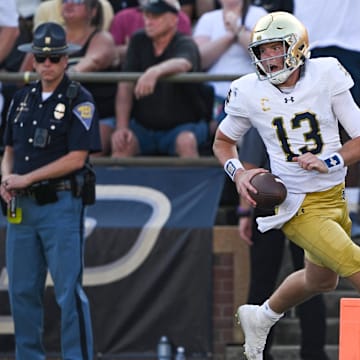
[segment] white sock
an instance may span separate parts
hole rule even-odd
[[[283,318],[284,313],[282,313],[280,314],[275,312],[270,308],[268,299],[260,306],[260,308],[261,312],[268,318],[275,322],[278,321],[282,316]]]

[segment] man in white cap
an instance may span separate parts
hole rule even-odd
[[[204,101],[199,84],[182,84],[171,82],[159,81],[163,76],[200,71],[200,54],[195,42],[189,37],[177,32],[178,14],[181,6],[177,0],[149,0],[142,5],[145,25],[144,29],[137,32],[131,37],[123,69],[126,72],[143,72],[136,83],[123,82],[119,83],[116,101],[116,109],[117,127],[112,136],[112,156],[117,157],[123,157],[137,155],[175,155],[183,157],[199,157],[199,146],[206,143],[208,139],[207,105]]]

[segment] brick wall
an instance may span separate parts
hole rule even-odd
[[[234,320],[234,267],[233,254],[229,253],[214,255],[213,270],[213,318],[213,348],[214,354],[217,359],[222,359],[226,349],[225,348],[226,344],[234,342],[233,334]]]
[[[239,238],[238,231],[236,226],[220,226],[214,228],[213,272],[213,360],[226,360],[227,346],[233,344],[237,344],[242,342],[242,335],[237,325],[234,315],[238,306],[246,301],[248,284],[249,265],[248,252],[248,246]]]

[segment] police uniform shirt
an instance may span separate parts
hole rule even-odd
[[[93,97],[87,90],[80,86],[77,91],[77,95],[71,100],[66,94],[71,82],[66,75],[49,98],[43,101],[41,83],[37,82],[21,89],[14,96],[8,114],[4,137],[4,145],[13,147],[14,153],[14,173],[23,174],[27,173],[54,161],[72,151],[83,150],[95,153],[101,149],[101,144],[99,132],[98,117]]]

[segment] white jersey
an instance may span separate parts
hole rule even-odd
[[[282,92],[268,81],[260,81],[255,74],[246,75],[232,82],[224,109],[228,115],[220,125],[220,130],[231,139],[236,140],[240,139],[251,125],[256,127],[265,144],[270,160],[271,171],[282,178],[287,188],[289,193],[301,194],[326,190],[344,181],[346,173],[346,167],[335,172],[326,174],[302,169],[297,162],[292,161],[293,157],[309,151],[323,159],[335,152],[341,147],[338,125],[338,120],[332,109],[332,97],[346,91],[353,86],[353,79],[337,60],[333,58],[308,59],[305,64],[305,68],[295,87],[288,93]],[[349,135],[353,137],[360,136],[360,119],[347,119],[345,124],[339,119],[345,130],[351,130]]]

